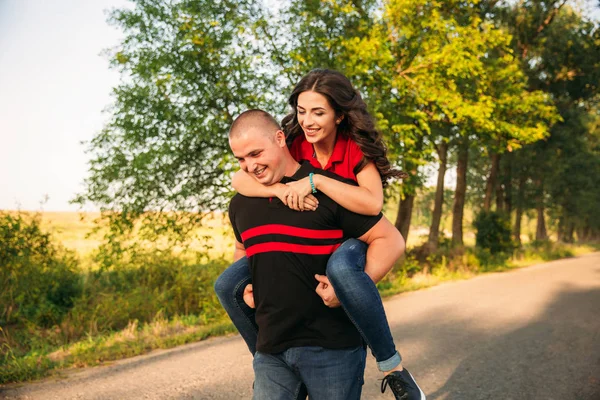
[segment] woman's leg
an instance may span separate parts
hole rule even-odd
[[[399,366],[402,360],[395,346],[387,320],[380,295],[374,282],[364,271],[367,245],[362,241],[355,239],[349,239],[341,245],[331,257],[327,265],[327,275],[343,308],[370,348],[377,361],[378,368],[384,372],[389,371]]]
[[[219,300],[246,343],[251,353],[255,355],[258,328],[255,321],[255,310],[249,307],[243,300],[243,291],[247,284],[251,283],[251,279],[247,257],[243,257],[227,268],[217,279],[214,286],[215,291]]]

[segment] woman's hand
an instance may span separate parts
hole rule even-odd
[[[295,182],[291,182],[285,185],[279,185],[276,189],[276,195],[285,205],[294,210],[299,211],[315,211],[318,206],[318,201],[315,196],[312,195],[310,185],[308,178],[303,178],[302,180]],[[296,185],[296,184],[306,180],[309,190],[305,194],[305,190],[298,192],[298,189],[302,190],[302,186]]]
[[[316,198],[312,193],[312,188],[308,177],[294,182],[289,182],[286,184],[287,190],[285,193],[287,203],[284,201],[291,209],[302,211],[308,210],[315,211],[318,205],[318,202]]]

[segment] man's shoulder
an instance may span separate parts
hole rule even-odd
[[[229,205],[229,211],[235,211],[235,209],[239,207],[243,207],[249,202],[256,201],[257,198],[245,196],[239,193],[236,193],[231,199]]]
[[[243,196],[240,194],[239,193],[235,193],[231,199],[229,205],[230,208],[234,205],[241,201]]]

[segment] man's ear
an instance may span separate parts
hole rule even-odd
[[[285,133],[281,130],[279,130],[276,132],[276,136],[275,136],[277,144],[281,147],[287,146],[286,141]]]

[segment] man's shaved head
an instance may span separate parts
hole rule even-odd
[[[277,131],[281,130],[279,123],[268,113],[259,109],[253,109],[244,112],[237,117],[232,124],[228,134],[230,139],[237,137],[250,130],[256,129],[272,139]]]
[[[276,120],[265,111],[255,109],[244,112],[235,119],[229,131],[229,144],[233,154],[238,161],[242,170],[264,185],[271,185],[279,182],[285,176],[293,176],[298,168],[298,164],[291,155],[287,146],[285,135]]]

